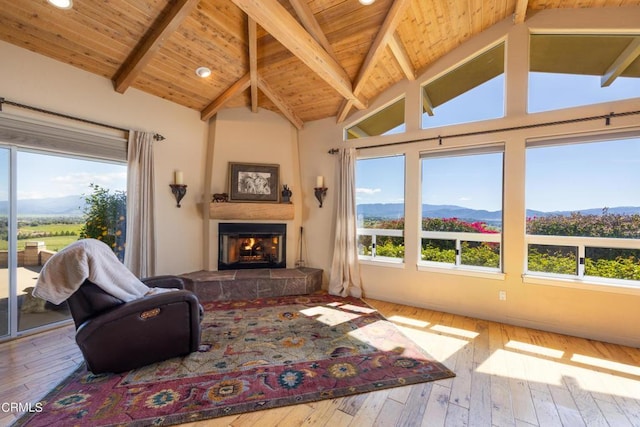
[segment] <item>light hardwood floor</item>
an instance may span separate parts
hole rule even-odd
[[[187,426],[355,426],[495,426],[640,426],[640,349],[627,347],[491,322],[455,315],[372,300],[367,301],[422,346],[435,358],[456,372],[456,378],[354,396],[226,417],[192,424]],[[0,402],[37,402],[45,393],[74,369],[81,361],[81,356],[73,340],[73,328],[69,326],[52,331],[0,344]],[[18,414],[0,413],[0,426],[9,425]]]

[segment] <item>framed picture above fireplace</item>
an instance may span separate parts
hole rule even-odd
[[[256,164],[229,162],[229,201],[234,202],[279,202],[279,165],[271,164]]]

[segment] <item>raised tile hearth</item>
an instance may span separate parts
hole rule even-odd
[[[301,295],[313,293],[322,289],[322,270],[304,267],[293,269],[255,269],[212,271],[199,271],[181,275],[185,280],[185,288],[195,293],[201,301],[241,300],[292,295]]]

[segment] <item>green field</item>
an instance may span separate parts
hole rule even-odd
[[[18,250],[24,249],[26,241],[41,241],[45,243],[47,249],[57,251],[71,243],[79,239],[79,233],[84,223],[78,222],[76,223],[62,223],[40,224],[20,224],[18,228]],[[0,250],[8,250],[8,242],[5,240],[0,240]],[[72,234],[70,235],[61,235],[63,234]]]

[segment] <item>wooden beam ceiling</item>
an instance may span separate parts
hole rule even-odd
[[[306,0],[288,0],[293,7],[305,28],[337,63],[338,61],[332,47],[318,22],[308,4]]]
[[[408,80],[412,81],[416,79],[416,75],[415,71],[408,54],[405,49],[400,38],[396,32],[392,35],[394,36],[389,39],[389,46],[396,60],[400,66],[405,76]]]
[[[378,61],[384,52],[397,27],[400,23],[411,3],[411,0],[394,0],[394,1],[361,67],[358,75],[355,81],[353,93],[358,97]],[[343,107],[346,111],[342,110],[338,112],[337,117],[346,117],[349,111],[353,106],[357,106],[349,100]]]
[[[612,84],[614,80],[622,74],[627,68],[632,63],[640,56],[640,37],[636,37],[616,59],[601,78],[601,86],[606,87]]]
[[[231,0],[242,10],[275,38],[342,96],[352,101],[355,106],[362,109],[366,108],[366,103],[354,94],[350,80],[346,72],[322,47],[289,13],[277,0]]]
[[[528,0],[517,0],[513,17],[513,20],[514,24],[519,24],[524,22],[526,17],[526,13],[528,5]]]
[[[178,0],[171,8],[159,25],[151,27],[150,33],[146,35],[143,41],[129,56],[119,69],[114,79],[114,87],[117,92],[124,93],[131,85],[161,47],[166,38],[172,34],[199,3],[199,0]]]
[[[253,19],[249,18],[248,21],[248,32],[249,54],[251,93],[251,109],[254,113],[258,111],[258,76],[257,53],[257,24]]]
[[[219,97],[201,111],[201,118],[204,122],[213,116],[223,107],[226,102],[237,94],[247,89],[251,84],[251,79],[249,72],[236,82]]]
[[[280,97],[268,84],[264,79],[258,77],[258,87],[278,108],[297,129],[302,129],[303,125],[303,121],[296,115],[293,109],[289,107],[285,100]]]

